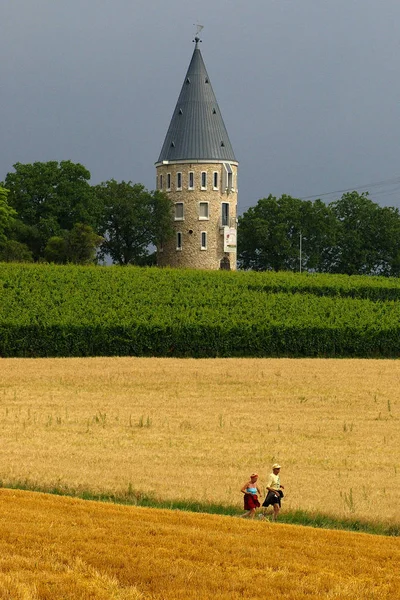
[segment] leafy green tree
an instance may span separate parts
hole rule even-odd
[[[96,259],[96,251],[104,240],[101,236],[97,235],[93,230],[91,226],[80,223],[77,223],[66,235],[66,243],[67,261],[75,264],[79,264],[83,265],[88,264],[93,264]]]
[[[17,212],[21,225],[15,229],[16,240],[28,244],[36,261],[44,255],[44,248],[51,237],[62,235],[63,231],[71,230],[77,222],[92,226],[96,231],[102,212],[102,208],[92,186],[89,184],[90,174],[88,170],[80,164],[69,161],[51,161],[46,163],[38,162],[31,164],[16,163],[14,167],[15,171],[6,175],[5,184],[10,191],[9,196],[9,203]]]
[[[15,228],[17,213],[8,203],[7,196],[10,191],[0,186],[0,261],[5,262],[32,262],[32,255],[25,244],[19,243],[13,239],[9,239],[14,226]]]
[[[52,262],[61,264],[70,263],[85,265],[94,263],[96,258],[96,252],[98,248],[103,241],[103,238],[97,235],[89,225],[77,223],[70,231],[65,232],[64,236],[53,236],[48,241],[44,252],[45,258],[48,262]]]
[[[298,215],[299,206],[297,201],[288,196],[283,196],[280,200],[270,194],[267,198],[260,199],[255,207],[250,207],[238,220],[238,258],[239,264],[242,268],[260,271],[265,270],[284,270],[293,268],[295,259],[298,255],[298,238],[300,227]],[[297,241],[293,243],[293,235],[296,235]]]
[[[304,201],[283,194],[280,199],[271,195],[266,198],[260,199],[255,207],[251,208],[239,218],[238,231],[238,260],[241,268],[257,270],[300,270],[300,236],[302,241],[302,269],[324,270],[326,261],[335,236],[335,218],[328,206],[319,200],[314,202]]]
[[[302,252],[305,258],[304,263],[305,270],[313,270],[319,272],[329,272],[331,267],[332,253],[336,243],[338,232],[338,225],[334,213],[329,205],[318,199],[313,202],[303,202],[302,212],[307,216],[303,217],[302,231],[304,232],[302,248]]]
[[[382,261],[380,267],[380,273],[389,276],[400,276],[400,214],[399,209],[392,207],[383,207],[380,211],[380,219],[381,243]]]
[[[33,256],[41,257],[41,253],[40,250],[42,243],[40,232],[37,227],[27,226],[20,220],[16,218],[8,229],[7,232],[7,237],[11,240],[16,241],[28,249],[33,259]]]
[[[0,262],[33,262],[32,254],[26,245],[11,239],[7,239],[0,242]]]
[[[47,262],[59,264],[67,264],[67,245],[65,237],[59,236],[53,236],[49,238],[49,239],[44,250],[44,257]]]
[[[331,272],[351,274],[372,274],[399,275],[400,241],[400,217],[398,209],[394,208],[382,207],[370,200],[367,192],[359,193],[354,191],[345,194],[337,201],[331,204],[332,209],[338,222],[338,232],[337,241],[332,258]]]
[[[8,204],[7,196],[9,192],[6,188],[0,187],[0,240],[4,241],[6,239],[5,232],[11,225],[17,214],[15,210]]]
[[[321,200],[310,202],[283,196],[278,199],[272,196],[262,199],[239,218],[238,237],[238,258],[240,267],[258,270],[298,270],[300,266],[300,235],[302,242],[302,269],[333,273],[360,274],[400,275],[400,214],[398,208],[382,207],[370,200],[367,193],[360,193],[355,191],[346,193],[338,200],[326,206]]]
[[[96,195],[100,198],[103,209],[103,217],[99,233],[105,238],[100,250],[101,257],[110,256],[112,260],[120,265],[136,264],[140,265],[147,264],[152,261],[151,247],[166,241],[172,234],[172,204],[168,196],[159,191],[150,192],[142,185],[123,181],[119,183],[112,179],[95,187]]]

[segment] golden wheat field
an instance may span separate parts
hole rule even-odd
[[[273,461],[282,463],[281,478],[286,493],[283,508],[319,511],[338,517],[360,517],[370,520],[399,522],[400,472],[400,362],[395,360],[193,359],[90,358],[86,359],[0,359],[0,430],[2,454],[0,478],[5,486],[18,480],[41,485],[63,485],[100,492],[123,492],[130,487],[166,499],[190,499],[242,505],[240,488],[251,472],[257,469],[263,486]]]
[[[230,517],[193,514],[172,511],[119,506],[21,491],[0,490],[0,599],[25,600],[228,600],[239,598],[262,600],[269,597],[297,600],[316,600],[322,598],[346,600],[392,600],[400,597],[400,545],[398,539],[355,533],[321,530],[273,523],[244,521]]]

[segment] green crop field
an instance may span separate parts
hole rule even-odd
[[[16,357],[128,355],[132,356],[223,357],[396,357],[400,355],[400,283],[398,279],[285,273],[211,272],[149,268],[87,267],[43,265],[17,265],[1,264],[0,269],[0,356]]]

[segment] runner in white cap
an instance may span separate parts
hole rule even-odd
[[[284,486],[280,482],[280,471],[281,467],[278,463],[274,463],[272,467],[272,471],[268,479],[266,487],[267,495],[262,505],[265,509],[272,504],[274,512],[273,515],[273,520],[276,521],[281,507],[281,500],[283,497],[283,492]]]

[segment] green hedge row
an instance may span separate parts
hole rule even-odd
[[[368,331],[356,328],[336,329],[309,327],[277,326],[263,327],[257,331],[250,328],[236,327],[227,331],[224,327],[199,325],[170,328],[153,327],[150,323],[149,326],[116,327],[58,326],[43,327],[39,326],[0,327],[0,357],[67,357],[112,356],[187,357],[201,358],[222,357],[338,357],[394,358],[399,356],[400,346],[399,341],[400,327],[391,331]]]
[[[40,265],[0,265],[0,357],[85,356],[110,355],[199,357],[270,356],[398,357],[400,353],[400,303],[396,301],[400,286],[398,279],[298,274],[289,273],[213,272],[148,268],[90,267]]]
[[[296,273],[255,273],[254,281],[249,282],[249,289],[263,291],[267,293],[276,293],[280,291],[287,293],[293,293],[312,294],[317,296],[346,297],[362,299],[368,299],[376,301],[382,300],[400,300],[400,284],[399,279],[382,277],[317,274],[308,274],[300,275]]]

